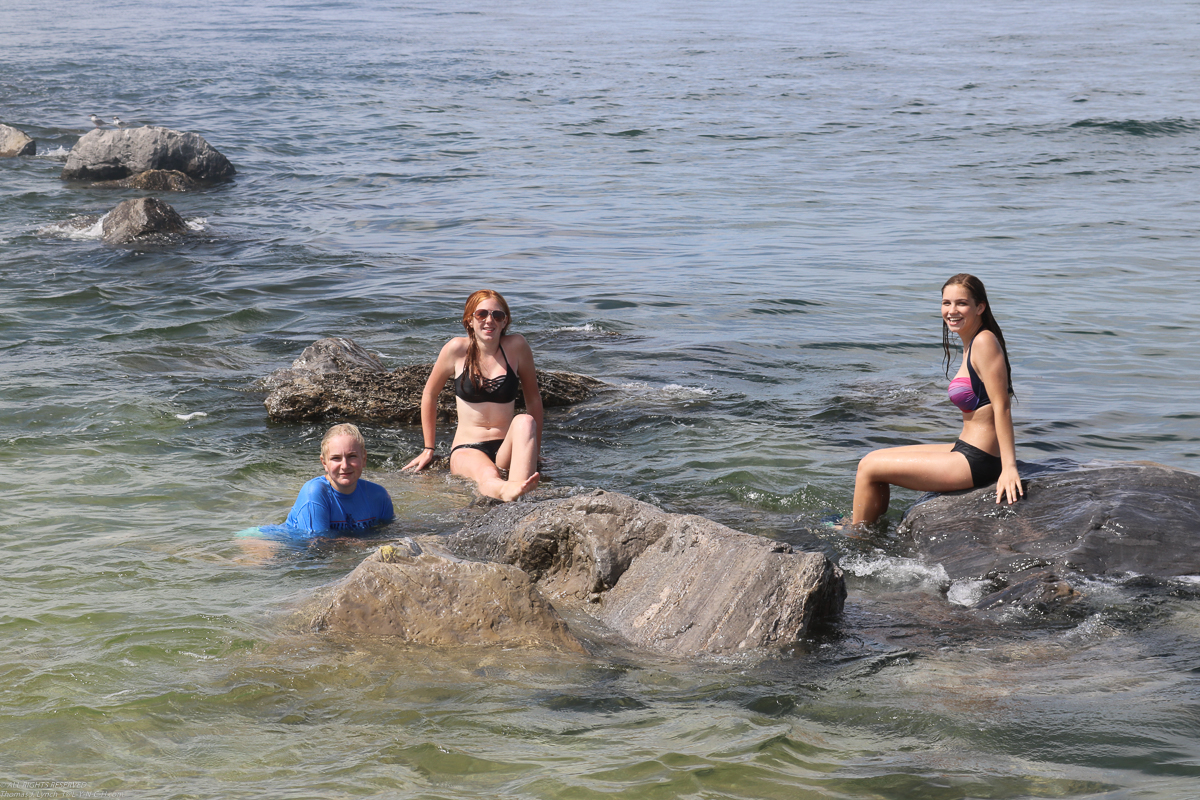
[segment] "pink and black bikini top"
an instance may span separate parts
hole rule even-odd
[[[968,347],[964,357],[966,364],[968,376],[954,378],[949,384],[948,391],[950,401],[963,412],[970,412],[990,404],[985,385],[972,367],[970,361],[970,350],[973,345],[973,340],[972,345]]]
[[[456,397],[470,403],[507,403],[515,401],[520,388],[520,379],[509,363],[502,347],[499,348],[507,369],[504,375],[493,378],[482,378],[477,386],[472,381],[465,364],[462,372],[455,379],[453,385]]]

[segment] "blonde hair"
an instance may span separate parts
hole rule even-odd
[[[329,429],[324,435],[321,442],[321,456],[322,460],[327,456],[328,444],[333,438],[340,436],[351,436],[365,457],[366,451],[365,440],[359,429],[354,424],[344,423],[335,425]]]

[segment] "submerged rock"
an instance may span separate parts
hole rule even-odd
[[[36,154],[36,142],[21,130],[0,123],[0,157],[32,156]]]
[[[71,150],[61,175],[62,180],[92,180],[96,181],[120,179],[150,170],[175,170],[197,181],[212,182],[228,180],[237,173],[228,159],[197,134],[172,130],[165,127],[146,127],[111,130],[95,129],[82,136]]]
[[[321,608],[314,619],[315,629],[343,633],[395,636],[410,643],[439,646],[466,645],[551,647],[581,653],[584,648],[522,570],[503,564],[464,561],[428,542],[421,544],[407,540],[380,548],[337,585],[331,598]]]
[[[996,505],[994,487],[936,496],[911,508],[897,532],[923,559],[941,564],[951,579],[982,581],[991,590],[974,605],[980,611],[1016,607],[1051,613],[1079,600],[1087,593],[1082,587],[1085,578],[1139,576],[1158,579],[1200,574],[1200,476],[1148,462],[1123,464],[1059,464],[1023,469],[1025,497],[1013,505]]]
[[[123,244],[146,239],[151,237],[183,234],[189,232],[186,223],[172,207],[154,198],[141,198],[121,202],[102,219],[103,241],[109,244]]]
[[[380,360],[349,338],[333,337],[320,340],[309,346],[289,368],[274,371],[262,383],[269,394],[264,403],[272,420],[316,422],[328,419],[383,424],[419,424],[421,396],[433,364],[406,365],[389,373]],[[539,386],[544,407],[569,405],[584,400],[603,384],[595,379],[570,373],[537,370]],[[449,380],[438,399],[439,422],[453,424],[456,420],[456,405]],[[524,408],[524,394],[518,394],[517,408]]]
[[[470,526],[446,539],[447,549],[465,556],[501,561],[528,572],[546,596],[564,610],[587,615],[632,646],[671,657],[718,656],[783,650],[801,640],[815,620],[829,618],[841,612],[846,593],[842,572],[821,553],[795,552],[785,543],[739,532],[702,517],[667,513],[627,496],[598,490],[590,494],[535,503],[520,502],[496,507]]]
[[[175,170],[164,170],[154,169],[141,172],[120,180],[99,181],[91,185],[95,188],[131,188],[149,191],[167,191],[178,192],[189,191],[199,188],[200,184],[182,172]]]

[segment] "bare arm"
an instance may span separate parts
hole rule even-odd
[[[1009,504],[1015,503],[1019,496],[1023,496],[1023,488],[1017,466],[1015,450],[1015,440],[1005,358],[996,337],[987,331],[982,331],[977,335],[972,355],[975,366],[983,381],[993,409],[993,419],[1001,456],[1002,470],[997,483],[997,504],[1006,496]]]
[[[404,471],[418,471],[426,468],[433,460],[436,441],[437,400],[447,380],[453,376],[455,364],[460,355],[459,351],[464,349],[460,339],[453,339],[442,348],[423,389],[421,404],[421,420],[424,449],[401,470]]]

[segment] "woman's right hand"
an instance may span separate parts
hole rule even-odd
[[[413,472],[423,470],[431,464],[434,458],[434,451],[431,449],[423,449],[420,454],[409,462],[406,466],[401,469],[405,472]]]

